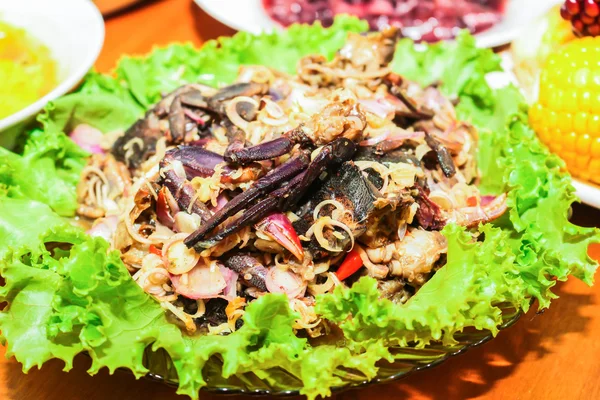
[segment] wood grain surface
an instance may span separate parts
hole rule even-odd
[[[380,398],[393,399],[542,399],[547,400],[600,399],[600,284],[591,288],[572,278],[569,282],[557,285],[556,293],[560,296],[544,314],[529,313],[515,325],[490,342],[455,358],[434,369],[421,372],[396,383],[371,387],[338,394],[338,398],[363,400]],[[76,360],[74,370],[62,373],[62,362],[51,361],[40,370],[33,370],[27,375],[22,374],[20,365],[13,359],[0,358],[0,400],[168,400],[185,398],[175,394],[172,388],[145,380],[137,381],[127,373],[118,373],[111,376],[104,370],[94,377],[87,376],[88,358],[79,356]],[[106,21],[106,40],[104,49],[96,65],[100,71],[108,72],[122,54],[146,54],[154,45],[164,45],[173,41],[190,41],[197,45],[221,35],[231,35],[233,31],[213,20],[197,8],[191,0],[150,1],[145,5],[115,15]],[[575,205],[573,220],[581,225],[600,226],[600,211],[585,206]],[[600,245],[589,251],[595,258],[600,259]],[[206,395],[202,398],[211,399],[215,396]]]

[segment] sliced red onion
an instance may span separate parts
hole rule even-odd
[[[233,299],[233,298],[237,297],[237,283],[239,274],[232,270],[224,266],[220,266],[220,270],[227,284],[224,290],[224,297],[229,300]]]
[[[372,146],[380,143],[384,141],[395,142],[411,139],[423,138],[425,134],[420,131],[413,132],[399,129],[393,132],[389,131],[382,135],[369,139],[360,142],[359,145],[364,147],[368,146]]]
[[[485,206],[488,205],[493,202],[496,198],[496,196],[488,195],[486,196],[481,196],[480,203],[481,206]]]
[[[216,267],[204,264],[200,261],[192,270],[187,273],[187,279],[180,275],[170,275],[171,281],[176,292],[183,296],[194,300],[215,298],[219,296],[228,285],[221,271],[221,267]]]
[[[101,146],[103,135],[101,131],[93,127],[86,124],[80,124],[71,132],[69,136],[78,146],[87,151],[94,154],[103,154],[104,152]]]
[[[217,205],[214,207],[212,207],[211,211],[216,212],[223,208],[228,202],[229,201],[226,195],[224,194],[220,194],[217,198]]]
[[[389,102],[383,99],[376,100],[374,99],[368,99],[363,100],[359,100],[359,102],[363,107],[367,111],[381,118],[386,119],[392,119],[395,113],[395,107]]]
[[[166,187],[162,187],[158,193],[157,200],[157,204],[156,211],[158,220],[164,225],[172,229],[175,221],[173,217],[179,210],[178,204],[173,197],[170,191]]]
[[[86,233],[93,237],[101,237],[110,242],[117,228],[119,219],[117,215],[113,215],[104,218],[100,220],[90,229]]]
[[[205,123],[205,121],[199,116],[192,111],[186,108],[184,108],[184,114],[194,122],[199,125],[204,125]]]
[[[284,271],[277,267],[271,267],[267,275],[265,280],[267,288],[271,293],[284,293],[291,299],[300,297],[304,295],[306,288],[306,284],[295,274],[289,271]]]
[[[209,136],[208,137],[202,138],[201,139],[188,143],[192,146],[205,147],[213,138]]]
[[[298,86],[293,89],[288,97],[287,102],[288,107],[292,107],[296,105],[302,109],[302,111],[310,115],[319,113],[328,103],[326,100],[319,98],[310,96],[306,96],[306,92],[311,90],[311,88],[306,86]]]

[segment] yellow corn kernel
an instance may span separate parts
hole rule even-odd
[[[592,98],[591,93],[589,90],[585,90],[581,95],[579,98],[579,105],[580,111],[587,112],[591,112],[592,110]]]
[[[596,92],[592,94],[591,108],[591,112],[595,114],[600,114],[600,88],[598,88]]]
[[[590,150],[591,156],[592,158],[596,159],[600,159],[600,137],[597,137],[592,141]]]
[[[564,149],[568,151],[575,151],[575,144],[578,136],[576,132],[570,132],[563,135],[563,141]]]
[[[569,113],[567,113],[559,112],[558,127],[558,129],[562,132],[567,132],[572,130],[573,128],[573,115]]]
[[[541,75],[538,102],[530,108],[530,124],[546,145],[564,159],[570,172],[576,177],[600,183],[600,37],[592,38],[589,37],[570,41],[549,57]]]
[[[591,115],[589,119],[588,124],[589,134],[593,137],[600,137],[600,115]]]
[[[587,134],[580,135],[577,137],[576,142],[576,152],[579,154],[590,154],[591,143],[591,139],[590,135],[586,133]]]
[[[577,114],[576,112],[573,122],[573,127],[576,133],[577,132],[587,132],[587,126],[588,114],[584,112],[578,112]]]

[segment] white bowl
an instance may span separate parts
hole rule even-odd
[[[76,86],[93,66],[101,50],[104,40],[104,22],[102,16],[91,0],[0,0],[0,20],[14,26],[23,28],[31,35],[47,46],[50,50],[53,58],[57,64],[58,76],[58,85],[43,97],[21,110],[5,118],[0,120],[0,141],[5,141],[2,132],[17,124],[28,120],[36,114],[50,101],[68,92]]]
[[[261,0],[194,0],[206,13],[228,26],[238,30],[257,34],[263,31],[271,31],[283,28],[268,17],[262,5]],[[546,11],[560,0],[527,0],[527,6],[524,6],[525,0],[509,0],[503,21],[490,29],[475,35],[479,47],[495,47],[509,43],[519,35],[525,26]]]

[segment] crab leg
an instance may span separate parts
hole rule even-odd
[[[453,177],[456,173],[456,168],[453,160],[447,148],[445,147],[428,133],[426,132],[425,136],[425,140],[427,144],[436,154],[438,161],[443,172],[445,176],[449,178]]]
[[[184,177],[180,177],[174,169],[167,169],[163,171],[163,184],[171,193],[176,200],[181,210],[187,211],[193,214],[199,215],[202,221],[207,221],[212,217],[212,213],[208,210],[207,206],[198,199],[192,200],[196,198],[196,191],[187,181]]]
[[[274,197],[267,197],[245,211],[239,218],[229,222],[215,234],[208,238],[195,244],[195,248],[200,251],[203,249],[212,247],[222,240],[246,227],[256,223],[271,213],[277,208],[278,199]]]
[[[226,129],[227,134],[226,134],[229,141],[229,144],[224,154],[224,159],[229,162],[235,162],[231,155],[236,153],[244,149],[246,141],[246,136],[244,132],[228,120],[225,120],[223,123]]]
[[[243,82],[241,83],[235,83],[224,87],[218,90],[219,91],[209,98],[209,103],[219,103],[240,96],[246,96],[250,97],[256,95],[263,95],[268,93],[269,88],[268,84],[252,82]]]
[[[298,236],[291,222],[285,214],[278,212],[274,212],[264,218],[255,225],[256,229],[264,233],[293,254],[298,260],[302,261],[304,258],[304,253],[302,245]]]
[[[356,145],[350,140],[343,138],[339,138],[323,147],[319,153],[314,159],[309,166],[302,182],[294,187],[285,200],[283,208],[287,210],[291,208],[297,203],[308,188],[321,174],[325,170],[328,165],[335,164],[340,164],[352,158],[356,150]]]
[[[287,132],[281,137],[253,146],[245,148],[230,149],[226,152],[224,157],[226,161],[235,163],[244,164],[256,161],[271,159],[287,154],[293,147],[297,143],[311,143],[307,136],[303,132],[301,128],[297,128]]]
[[[164,169],[174,161],[178,161],[182,163],[187,176],[191,178],[198,176],[208,177],[213,174],[216,166],[224,161],[220,155],[207,150],[198,146],[179,146],[168,151],[162,161],[160,166],[162,171]]]
[[[301,198],[311,185],[329,165],[343,162],[351,158],[356,148],[353,142],[344,138],[340,138],[322,147],[321,151],[310,164],[305,172],[298,174],[286,185],[270,193],[268,197],[245,211],[240,218],[231,221],[209,238],[202,240],[205,235],[223,221],[226,217],[220,220],[214,225],[209,221],[193,234],[194,236],[198,232],[203,232],[192,239],[188,237],[184,241],[188,247],[194,245],[199,249],[211,247],[219,241],[249,225],[257,222],[275,210],[284,211],[292,207]],[[249,202],[248,200],[238,201],[238,199],[247,196],[253,188],[236,197],[225,206],[226,209],[233,202],[237,207],[225,216],[230,216],[241,210]],[[251,199],[253,200],[264,194],[265,191],[256,191],[256,195]],[[217,219],[217,213],[212,219]]]
[[[208,177],[214,174],[216,166],[225,162],[222,156],[198,146],[180,146],[176,148],[169,150],[161,163],[161,170],[176,161],[181,162],[186,173],[187,178],[191,180],[195,177]],[[242,175],[238,174],[238,169],[232,169],[226,165],[222,165],[221,182],[228,183],[234,183],[245,182],[257,179],[264,174],[264,167],[258,164],[243,168]]]
[[[191,107],[203,109],[208,109],[208,105],[206,97],[202,95],[201,91],[194,91],[180,95],[180,99],[181,103]]]
[[[177,143],[182,142],[185,136],[185,129],[186,121],[184,112],[180,96],[178,94],[173,100],[170,106],[169,111],[168,119],[169,123],[169,129],[171,137],[172,142]]]
[[[234,142],[228,147],[224,157],[228,162],[244,164],[249,162],[272,159],[288,153],[294,145],[294,142],[289,138],[283,135],[282,137],[257,145],[245,148],[242,146],[237,146]]]
[[[207,234],[227,219],[235,214],[282,182],[286,181],[295,176],[306,168],[309,162],[307,155],[303,153],[291,159],[255,182],[250,188],[230,201],[222,208],[208,221],[184,240],[185,244],[190,247],[201,241]]]
[[[257,288],[265,292],[267,291],[265,279],[268,272],[266,267],[254,257],[247,254],[235,254],[224,259],[224,263],[226,267],[240,274],[240,278],[249,285]]]
[[[300,185],[305,175],[304,171],[291,180],[288,184],[272,192],[265,199],[261,200],[253,206],[249,208],[242,214],[240,218],[230,221],[211,236],[202,241],[198,242],[195,246],[198,250],[211,247],[228,236],[237,232],[245,227],[256,223],[261,220],[274,211],[281,208],[282,199],[285,199],[289,192]]]

